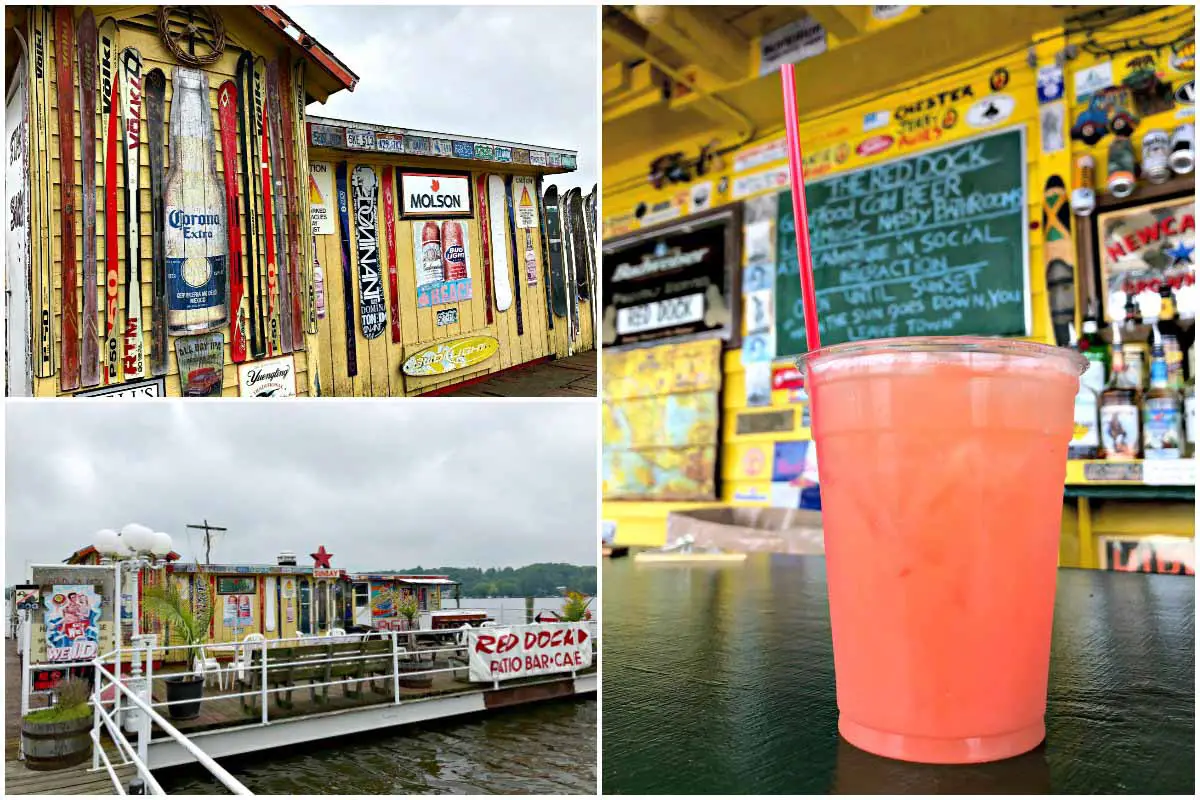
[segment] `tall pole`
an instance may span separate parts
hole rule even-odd
[[[204,531],[205,547],[205,566],[209,565],[211,556],[211,532],[224,532],[228,530],[226,527],[210,526],[205,518],[202,525],[188,524],[187,528],[199,529]]]

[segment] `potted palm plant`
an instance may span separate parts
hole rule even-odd
[[[45,771],[64,769],[85,762],[92,754],[92,744],[90,736],[93,713],[89,704],[90,688],[85,680],[73,677],[62,680],[56,688],[57,702],[53,707],[32,711],[24,716],[22,722],[22,744],[26,765],[30,770]]]
[[[415,621],[419,613],[417,597],[411,593],[397,595],[395,602],[395,606],[397,613],[406,619],[408,632],[407,639],[407,648],[410,653],[414,654],[412,660],[404,660],[399,663],[400,673],[420,672],[429,669],[430,665],[423,663],[416,655],[417,650],[416,635],[413,631],[415,627]],[[431,688],[433,683],[433,675],[418,675],[413,677],[400,677],[400,685],[409,688]]]
[[[558,613],[559,621],[566,622],[573,622],[590,621],[592,617],[589,607],[593,599],[579,592],[568,591],[564,599],[562,610]]]
[[[145,609],[170,627],[172,633],[188,646],[187,653],[186,671],[181,674],[165,678],[171,719],[182,720],[193,719],[199,716],[205,676],[196,673],[196,663],[201,647],[205,644],[215,612],[215,606],[211,606],[204,612],[197,612],[188,600],[183,597],[175,583],[169,581],[164,584],[148,587],[142,597]],[[188,700],[195,702],[173,703]]]

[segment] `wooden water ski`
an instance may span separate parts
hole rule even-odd
[[[98,293],[96,247],[96,203],[95,144],[97,30],[92,9],[85,9],[79,20],[77,32],[79,69],[80,101],[82,220],[82,261],[83,269],[81,382],[83,387],[96,387],[100,380],[98,318]]]
[[[493,293],[493,277],[490,242],[491,234],[489,207],[487,193],[487,175],[480,173],[476,178],[477,205],[480,217],[481,265],[480,275],[484,285],[485,300],[486,324],[493,325],[493,307],[492,303]]]
[[[69,6],[55,6],[55,50],[59,156],[61,169],[59,184],[61,209],[60,214],[61,237],[60,242],[60,280],[61,348],[60,391],[78,390],[80,379],[80,325],[77,290],[78,270],[75,233],[74,146],[75,79],[74,74],[75,50],[74,9]]]
[[[543,176],[539,175],[536,180],[535,191],[538,209],[538,224],[541,259],[545,273],[545,278],[543,282],[543,289],[545,296],[546,309],[550,309],[552,304],[551,295],[551,286],[550,265],[547,240],[546,213],[543,190]],[[548,330],[553,330],[553,322],[554,314],[548,311],[546,315]]]
[[[507,176],[504,182],[504,198],[508,229],[511,235],[509,240],[510,248],[509,254],[512,262],[512,289],[515,299],[515,306],[517,325],[517,336],[523,335],[523,324],[522,301],[520,290],[520,278],[517,251],[517,232],[513,210],[512,183],[512,176]]]
[[[293,114],[294,140],[297,145],[304,144],[295,148],[298,157],[297,170],[297,191],[305,193],[297,197],[307,197],[307,185],[310,173],[308,159],[306,116],[307,97],[305,79],[305,62],[297,58],[292,68]],[[299,211],[305,218],[297,222],[302,226],[301,245],[301,262],[306,271],[303,286],[306,297],[306,308],[309,334],[315,335],[318,331],[318,307],[315,266],[317,261],[315,237],[310,234],[309,204],[301,201]]]
[[[119,280],[117,179],[118,145],[120,139],[118,95],[119,82],[117,28],[112,17],[102,21],[99,32],[101,123],[103,157],[104,219],[105,314],[104,379],[107,385],[121,382],[121,362],[120,335],[124,328],[119,312]]]
[[[242,195],[246,239],[244,251],[247,268],[247,279],[245,304],[250,336],[251,355],[257,359],[266,356],[265,330],[262,309],[258,210],[258,196],[255,190],[258,161],[254,147],[255,139],[253,131],[256,124],[252,99],[254,55],[246,50],[239,58],[237,68],[237,98],[239,118],[238,134],[240,143]]]
[[[352,178],[352,184],[355,208],[355,236],[359,274],[360,317],[364,337],[369,340],[381,335],[387,324],[387,313],[384,301],[384,291],[378,261],[378,183],[373,167],[359,164],[355,169]]]
[[[49,38],[52,22],[49,8],[42,6],[30,9],[30,37],[33,65],[31,71],[31,104],[33,112],[30,130],[34,168],[32,172],[33,246],[34,266],[33,273],[37,279],[38,322],[34,327],[35,353],[34,360],[37,377],[54,376],[57,366],[52,309],[52,205],[50,197],[50,153],[51,141],[49,120],[48,69]]]
[[[551,286],[551,306],[553,315],[566,318],[567,314],[566,288],[560,218],[560,208],[558,190],[555,185],[545,191],[545,223],[548,246],[549,282]]]
[[[278,60],[274,59],[267,64],[266,79],[266,121],[264,128],[270,161],[272,206],[274,214],[273,227],[279,301],[280,339],[281,353],[288,354],[292,353],[291,296],[291,286],[287,248],[287,222],[285,216],[286,202],[285,175],[280,154],[282,135],[282,116],[280,106],[281,85]]]
[[[496,294],[496,307],[498,311],[506,311],[512,304],[513,298],[508,257],[509,250],[506,233],[507,217],[505,206],[504,180],[498,175],[487,175],[488,190],[489,226],[492,249],[492,273]]]
[[[281,332],[281,314],[279,304],[279,282],[276,246],[273,201],[273,190],[270,165],[270,137],[268,127],[266,92],[266,61],[260,56],[255,59],[253,73],[253,89],[256,145],[254,152],[259,155],[259,180],[255,190],[260,193],[262,218],[262,262],[265,266],[266,282],[267,356],[278,354],[282,349]]]
[[[152,242],[152,300],[150,366],[151,374],[156,377],[166,375],[168,364],[166,267],[164,251],[164,113],[166,77],[160,68],[147,72],[144,82],[147,117],[147,142],[150,170],[150,199]]]
[[[398,291],[398,272],[396,259],[395,228],[395,208],[393,179],[394,171],[392,167],[385,166],[383,170],[382,187],[385,237],[387,252],[388,292],[390,304],[389,314],[392,343],[402,342],[400,323]]]
[[[349,377],[357,376],[356,348],[353,301],[352,293],[353,281],[351,266],[349,224],[349,198],[347,186],[347,178],[348,166],[346,161],[340,161],[335,168],[335,174],[339,219],[339,234],[342,256],[342,265],[345,333],[347,353],[347,372]]]
[[[124,135],[126,262],[126,304],[122,351],[123,374],[126,380],[145,377],[142,313],[143,309],[140,234],[139,180],[141,147],[142,59],[138,49],[130,47],[122,51],[120,59],[121,75],[120,90]]]
[[[304,276],[308,274],[301,257],[302,252],[300,230],[301,223],[299,197],[303,189],[297,178],[295,154],[296,142],[293,115],[294,94],[292,89],[290,70],[285,69],[280,72],[280,87],[282,123],[280,136],[286,184],[284,195],[286,199],[287,252],[289,268],[289,278],[290,318],[293,350],[298,351],[305,349],[306,291],[304,287]]]
[[[242,238],[239,217],[237,178],[238,127],[237,122],[238,93],[234,82],[227,80],[218,88],[218,116],[220,123],[222,147],[223,179],[225,191],[230,295],[231,360],[235,363],[244,363],[247,355],[247,301],[243,275],[242,256]]]

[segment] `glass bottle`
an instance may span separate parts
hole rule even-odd
[[[1154,327],[1154,343],[1151,350],[1150,387],[1143,401],[1143,429],[1145,459],[1180,459],[1184,450],[1183,418],[1180,394],[1169,386],[1166,360],[1159,331]]]
[[[1110,379],[1100,397],[1099,404],[1100,438],[1104,459],[1114,461],[1129,461],[1137,459],[1140,449],[1140,425],[1139,390],[1130,384],[1126,376],[1125,351],[1122,345],[1120,327],[1115,321],[1112,326],[1112,369]]]
[[[1084,321],[1084,335],[1079,338],[1077,346],[1090,363],[1080,380],[1080,385],[1074,403],[1074,431],[1068,450],[1068,458],[1074,460],[1098,458],[1101,453],[1098,412],[1099,394],[1103,390],[1105,381],[1105,361],[1102,347],[1094,346],[1096,327],[1095,320]],[[1074,340],[1075,334],[1073,323],[1068,323],[1069,336]]]
[[[1183,394],[1185,436],[1186,448],[1186,456],[1190,458],[1195,456],[1196,431],[1195,414],[1195,348],[1189,350],[1189,376]]]

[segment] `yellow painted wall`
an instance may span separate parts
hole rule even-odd
[[[480,170],[470,172],[474,217],[456,220],[465,225],[469,242],[472,298],[458,303],[418,308],[412,230],[427,220],[400,220],[400,203],[395,203],[395,256],[402,343],[392,344],[390,323],[391,301],[387,270],[388,256],[382,195],[379,200],[379,258],[389,322],[382,335],[368,341],[363,335],[359,314],[358,270],[352,205],[350,211],[351,286],[345,284],[342,260],[340,218],[333,207],[334,233],[316,236],[318,257],[324,272],[326,317],[319,322],[319,353],[323,395],[350,396],[396,396],[421,394],[552,355],[567,356],[567,319],[554,317],[554,331],[548,330],[546,288],[549,272],[542,259],[540,226],[531,231],[538,262],[538,284],[527,284],[523,262],[520,266],[520,283],[512,288],[521,295],[523,332],[517,333],[516,298],[506,312],[497,311],[493,297],[493,323],[487,324],[487,293],[483,268],[480,216],[475,182]],[[404,375],[401,366],[410,355],[434,343],[477,335],[496,337],[500,344],[497,354],[484,362],[443,376],[416,378]],[[410,156],[401,162],[381,154],[361,154],[315,147],[310,150],[310,162],[348,162],[348,177],[359,163],[374,167],[382,194],[384,168],[395,168],[394,184],[398,185],[400,169],[467,170],[471,162]],[[352,298],[358,375],[348,376],[344,294],[348,289]],[[579,303],[583,320],[576,351],[592,349],[589,303]],[[458,307],[459,323],[440,327],[435,324],[435,310]],[[488,173],[537,176],[519,165],[496,164]],[[505,218],[506,248],[512,244],[512,231]],[[507,250],[511,273],[512,250]],[[524,253],[522,241],[517,254]]]
[[[1018,125],[1025,127],[1030,296],[1032,315],[1031,340],[1053,343],[1045,278],[1042,220],[1042,191],[1048,175],[1061,174],[1069,187],[1075,186],[1070,167],[1075,156],[1089,148],[1075,141],[1059,154],[1043,155],[1035,71],[1023,52],[985,54],[959,69],[943,70],[937,79],[883,96],[847,102],[836,111],[800,117],[800,138],[804,152],[806,180],[833,175]],[[769,500],[751,500],[746,497],[769,497],[773,442],[810,439],[810,432],[802,426],[802,407],[788,403],[787,391],[773,391],[770,409],[746,409],[745,374],[738,350],[725,352],[721,462],[721,499],[724,504],[769,506]],[[649,207],[678,207],[677,218],[693,212],[689,206],[690,186],[675,184],[655,190],[645,181],[645,168],[657,155],[677,151],[693,154],[720,131],[683,141],[645,140],[644,156],[605,170],[602,186],[610,187],[603,196],[603,237],[607,239],[641,228],[633,212],[640,202]],[[787,190],[786,157],[736,173],[732,170],[737,154],[783,137],[782,97],[777,125],[764,126],[768,132],[715,164],[714,170],[696,182],[728,183],[727,191],[714,195],[713,206]],[[665,541],[668,512],[716,505],[609,501],[603,504],[603,519],[616,523],[615,544],[658,547]],[[901,147],[895,109],[969,85],[974,95],[929,112],[943,117],[949,106],[957,110],[956,122],[927,144]],[[1008,80],[1002,91],[1017,101],[1011,117],[988,129],[974,129],[965,120],[966,109],[991,92],[990,79],[1001,69],[1007,70]],[[740,412],[796,409],[792,432],[737,436],[735,418]],[[1189,28],[1174,6],[1163,14],[1174,21],[1157,27],[1136,21],[1115,27],[1124,36],[1132,29],[1157,37]],[[782,173],[782,181],[749,195],[734,197],[735,182],[748,176]],[[1036,50],[1041,64],[1052,63],[1053,54],[1067,42],[1061,31],[1048,31],[1036,38]],[[880,134],[889,134],[898,141],[877,156],[861,157],[854,152],[860,142]],[[1173,111],[1142,120],[1134,137],[1140,153],[1140,135],[1153,126],[1172,130],[1177,121]],[[1073,69],[1091,66],[1101,60],[1084,52],[1064,70],[1065,96],[1073,102]],[[892,111],[889,125],[865,132],[863,115],[875,111]],[[1108,503],[1105,512],[1112,525],[1126,524],[1125,516],[1148,511],[1117,512],[1118,504]],[[1111,135],[1094,147],[1098,164],[1105,160]],[[1127,55],[1114,58],[1114,81],[1121,81]],[[765,474],[754,474],[755,448],[764,456]],[[1153,523],[1173,530],[1180,527],[1171,518]],[[880,59],[904,59],[904,53],[880,53]],[[1194,504],[1168,504],[1193,514]],[[1068,102],[1070,114],[1082,110],[1083,104]],[[1064,557],[1077,555],[1079,549],[1065,546]],[[1095,37],[1101,42],[1114,38],[1100,31]],[[1097,182],[1102,186],[1107,172],[1098,171]]]
[[[209,82],[215,144],[215,159],[219,180],[223,180],[222,150],[216,98],[218,87],[227,79],[236,80],[236,61],[245,48],[269,61],[284,51],[284,42],[277,36],[268,37],[249,24],[250,10],[222,7],[218,10],[225,22],[227,46],[219,61],[205,69]],[[167,76],[163,135],[170,150],[169,114],[172,92],[172,72],[177,63],[160,40],[154,7],[148,6],[94,7],[97,27],[110,15],[118,22],[118,50],[133,46],[143,55],[143,75],[158,67]],[[61,308],[61,195],[58,182],[64,173],[59,157],[58,138],[56,50],[52,43],[48,53],[47,68],[51,146],[49,179],[52,208],[52,260],[55,363],[60,362]],[[152,242],[150,204],[150,172],[148,155],[141,155],[139,185],[142,292],[146,378],[150,378],[152,287]],[[95,123],[96,141],[97,222],[96,229],[98,319],[101,359],[104,355],[105,268],[103,258],[105,201],[101,104],[97,98]],[[124,148],[118,143],[118,180],[117,203],[120,264],[118,297],[119,319],[123,321],[125,304]],[[228,325],[220,329],[225,337],[224,397],[239,396],[237,366],[229,357],[230,334]],[[296,394],[310,394],[309,354],[298,350],[295,354]],[[82,203],[76,210],[77,306],[82,319]],[[166,390],[171,397],[181,395],[173,338],[169,336]],[[79,103],[77,95],[75,114],[75,160],[71,176],[76,198],[81,194],[81,147],[79,139]],[[58,373],[51,377],[34,379],[35,396],[60,395]],[[301,219],[308,219],[307,194],[299,193]],[[37,290],[31,287],[32,314],[37,318]],[[148,136],[148,125],[143,98],[142,125],[143,138]],[[305,336],[308,351],[316,345],[316,336]],[[170,167],[169,153],[164,156],[164,174]],[[26,31],[23,14],[18,23],[24,37]],[[297,143],[298,156],[305,146],[303,141]],[[76,22],[84,9],[76,7]],[[73,73],[78,84],[79,76],[77,67]],[[46,177],[34,175],[35,182]],[[36,288],[37,267],[33,271]],[[309,74],[318,68],[310,65]],[[99,99],[98,85],[93,90]]]

